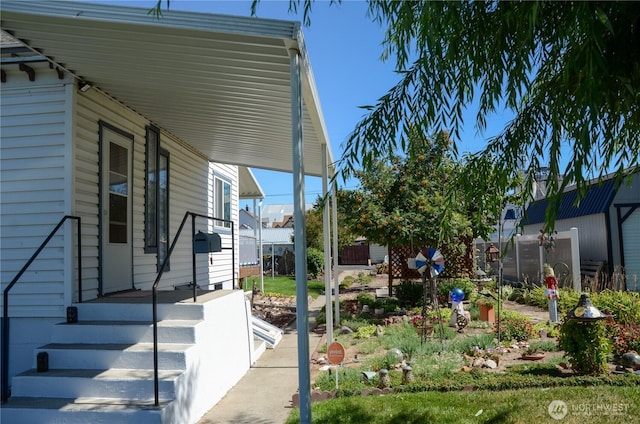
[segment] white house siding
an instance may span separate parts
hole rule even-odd
[[[7,67],[7,82],[2,83],[2,101],[0,130],[1,134],[0,153],[0,259],[1,280],[3,291],[64,215],[69,212],[70,176],[67,172],[71,158],[65,142],[69,137],[68,128],[65,124],[70,106],[65,81],[58,79],[57,74],[44,65],[31,64],[36,70],[36,82],[29,81],[26,73]],[[65,244],[68,249],[72,223],[68,223],[66,228],[58,232],[9,293],[9,312],[11,317],[58,317],[64,315],[65,299],[65,280],[71,280],[65,273]]]
[[[70,212],[71,184],[70,166],[71,160],[70,144],[65,143],[71,136],[68,123],[71,109],[70,95],[73,85],[69,79],[62,80],[45,64],[29,63],[36,72],[36,81],[30,82],[25,73],[18,71],[18,65],[3,67],[8,79],[1,87],[0,136],[0,277],[3,291],[64,215]],[[60,321],[68,301],[72,277],[70,271],[73,258],[65,256],[65,251],[69,251],[74,242],[75,227],[73,220],[57,233],[12,289],[9,296],[10,336],[9,344],[10,348],[9,377],[33,366],[35,348],[49,341],[51,324]]]
[[[640,290],[640,208],[636,208],[621,224],[618,221],[618,208],[620,208],[620,214],[621,218],[628,213],[634,205],[640,205],[640,172],[636,172],[629,184],[623,183],[619,188],[609,210],[611,225],[611,229],[613,265],[621,265],[623,261],[621,257],[621,243],[624,256],[625,273],[627,278],[627,289],[638,291]],[[619,226],[622,234],[622,243],[620,237],[618,231]]]
[[[237,283],[239,274],[239,232],[238,171],[236,166],[222,164],[211,161],[209,171],[209,179],[208,184],[212,193],[213,193],[215,185],[214,181],[216,177],[228,182],[231,184],[231,219],[234,223],[234,235],[233,252],[229,249],[232,245],[231,231],[214,227],[211,222],[207,227],[202,227],[202,231],[217,232],[221,237],[222,245],[223,249],[222,252],[214,253],[211,257],[213,264],[209,260],[208,271],[209,287],[203,287],[204,282],[198,281],[199,285],[204,288],[209,288],[213,289],[216,285],[221,283],[223,289],[233,289]],[[215,196],[211,196],[209,200],[207,214],[209,216],[216,217],[214,204]],[[235,259],[235,269],[232,269],[232,264]],[[231,257],[235,251],[235,258]]]
[[[99,124],[100,120],[133,135],[133,242],[134,286],[139,289],[150,289],[157,275],[157,263],[156,254],[145,254],[144,249],[144,200],[145,178],[145,128],[149,121],[96,90],[90,90],[83,94],[78,94],[76,138],[76,210],[83,215],[83,231],[84,247],[83,270],[88,276],[84,278],[85,298],[96,297],[98,288],[98,170]],[[166,132],[161,130],[160,146],[169,152],[169,182],[170,242],[172,242],[187,211],[205,215],[209,214],[212,195],[209,191],[213,186],[209,184],[210,166],[206,158]],[[165,272],[159,284],[159,289],[168,289],[192,282],[191,239],[191,221],[187,220],[170,259],[170,269]],[[201,286],[211,280],[215,283],[224,280],[223,271],[209,275],[207,255],[197,255],[197,281]],[[236,210],[237,223],[237,171],[235,167],[226,167],[233,187],[232,198],[232,211]],[[216,254],[214,268],[217,272],[220,268],[231,267],[231,251],[227,254]],[[196,219],[196,230],[208,228],[200,219]],[[225,280],[232,281],[230,270]]]

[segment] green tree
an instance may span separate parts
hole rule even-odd
[[[445,131],[430,137],[423,137],[415,132],[404,156],[393,154],[386,160],[374,161],[371,166],[355,173],[360,182],[361,189],[340,192],[339,207],[344,212],[345,222],[355,232],[364,236],[371,242],[392,246],[429,246],[439,248],[447,258],[447,274],[456,275],[469,272],[471,267],[458,259],[464,258],[473,237],[473,231],[464,202],[459,203],[457,208],[451,207],[454,201],[446,198],[457,198],[451,194],[456,192],[457,176],[461,171],[460,165],[453,160],[450,139]]]
[[[307,247],[324,251],[323,215],[323,200],[319,197],[315,203],[313,208],[306,212],[306,233]],[[352,232],[351,228],[343,225],[338,225],[338,250],[340,251],[344,247],[353,243],[357,235]],[[343,222],[343,212],[338,210],[337,216],[339,224]],[[330,234],[330,240],[333,247],[333,239],[332,224],[329,228]]]

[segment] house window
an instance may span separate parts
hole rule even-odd
[[[145,172],[145,253],[157,253],[158,241],[158,188],[159,184],[158,173],[159,151],[159,133],[157,129],[152,127],[147,127],[146,132],[146,154],[145,161],[146,165]]]
[[[159,130],[154,127],[147,127],[146,131],[145,206],[145,253],[157,253],[158,268],[167,256],[169,244],[169,156],[168,152],[160,148],[160,141]]]
[[[215,180],[215,202],[214,206],[215,210],[215,218],[221,218],[228,221],[231,220],[231,186],[229,182],[216,177]],[[215,221],[215,225],[219,227],[230,228],[231,226],[230,222],[219,221]]]
[[[158,169],[159,171],[158,178],[159,182],[158,187],[158,217],[157,215],[158,227],[157,231],[158,237],[158,269],[167,256],[169,248],[169,163],[169,153],[160,148]],[[169,262],[164,269],[169,271]]]

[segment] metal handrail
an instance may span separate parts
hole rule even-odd
[[[161,266],[152,287],[153,328],[153,348],[154,370],[154,402],[155,406],[159,406],[159,389],[158,362],[157,309],[157,287],[175,247],[188,217],[191,216],[192,228],[192,240],[195,235],[195,218],[198,217],[216,221],[227,222],[231,224],[232,249],[232,272],[235,272],[235,252],[234,225],[233,221],[209,216],[187,211],[184,216],[180,224],[173,241]],[[192,262],[193,294],[193,301],[196,302],[197,298],[196,269],[195,253],[192,241]]]
[[[8,286],[4,289],[3,296],[2,343],[1,349],[2,353],[2,388],[1,400],[4,404],[10,396],[9,391],[9,380],[8,376],[9,366],[9,328],[10,330],[8,311],[8,298],[9,292],[32,263],[65,222],[68,219],[76,220],[77,224],[78,267],[78,303],[82,303],[82,265],[81,230],[81,218],[77,216],[65,215],[59,222],[14,278]]]

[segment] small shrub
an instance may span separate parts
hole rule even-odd
[[[371,294],[366,292],[362,292],[358,294],[356,298],[360,304],[361,305],[363,306],[366,305],[372,308],[376,300],[374,296]]]
[[[501,322],[501,339],[506,340],[526,341],[537,336],[535,331],[533,322],[526,316],[516,311],[503,311]]]
[[[354,331],[358,331],[359,328],[366,326],[370,326],[370,324],[367,320],[361,319],[352,319],[348,320],[343,320],[342,325],[347,327]]]
[[[324,266],[324,253],[318,249],[312,248],[307,249],[307,272],[310,274],[311,278],[315,279],[322,273]]]
[[[577,374],[586,375],[597,375],[604,374],[607,370],[607,364],[609,355],[612,349],[611,344],[607,336],[605,323],[601,321],[591,322],[582,322],[574,320],[565,320],[560,327],[560,333],[558,341],[560,349],[564,351],[572,368]]]
[[[358,353],[364,355],[368,355],[373,354],[379,347],[379,343],[378,345],[377,339],[370,339],[358,344],[357,346],[358,348]]]
[[[349,288],[354,283],[355,279],[353,276],[349,275],[348,275],[343,278],[339,285],[340,290],[343,290]]]
[[[458,339],[452,341],[449,347],[451,350],[456,351],[462,353],[467,353],[472,351],[475,346],[481,349],[486,349],[495,346],[494,337],[492,334],[485,334],[483,335],[475,335]]]
[[[393,289],[395,297],[399,300],[400,305],[405,307],[410,308],[422,305],[423,291],[423,285],[419,282],[415,282],[407,280],[402,280],[400,284],[394,287]]]
[[[536,351],[553,352],[558,351],[558,345],[556,342],[547,340],[537,340],[531,342],[529,349],[532,349],[532,351]]]
[[[358,273],[358,277],[357,279],[361,284],[365,284],[371,282],[373,279],[374,278],[370,275],[366,274],[362,271]]]
[[[607,329],[612,345],[612,352],[615,358],[618,358],[625,353],[632,351],[640,352],[640,323],[622,324],[618,324],[614,322],[607,322]]]
[[[376,334],[376,325],[367,325],[365,326],[359,327],[356,332],[354,337],[358,338],[363,339],[369,338]]]
[[[640,293],[636,292],[624,291],[604,290],[601,292],[590,295],[592,303],[602,311],[609,311],[613,316],[616,322],[622,325],[628,325],[640,322]]]

